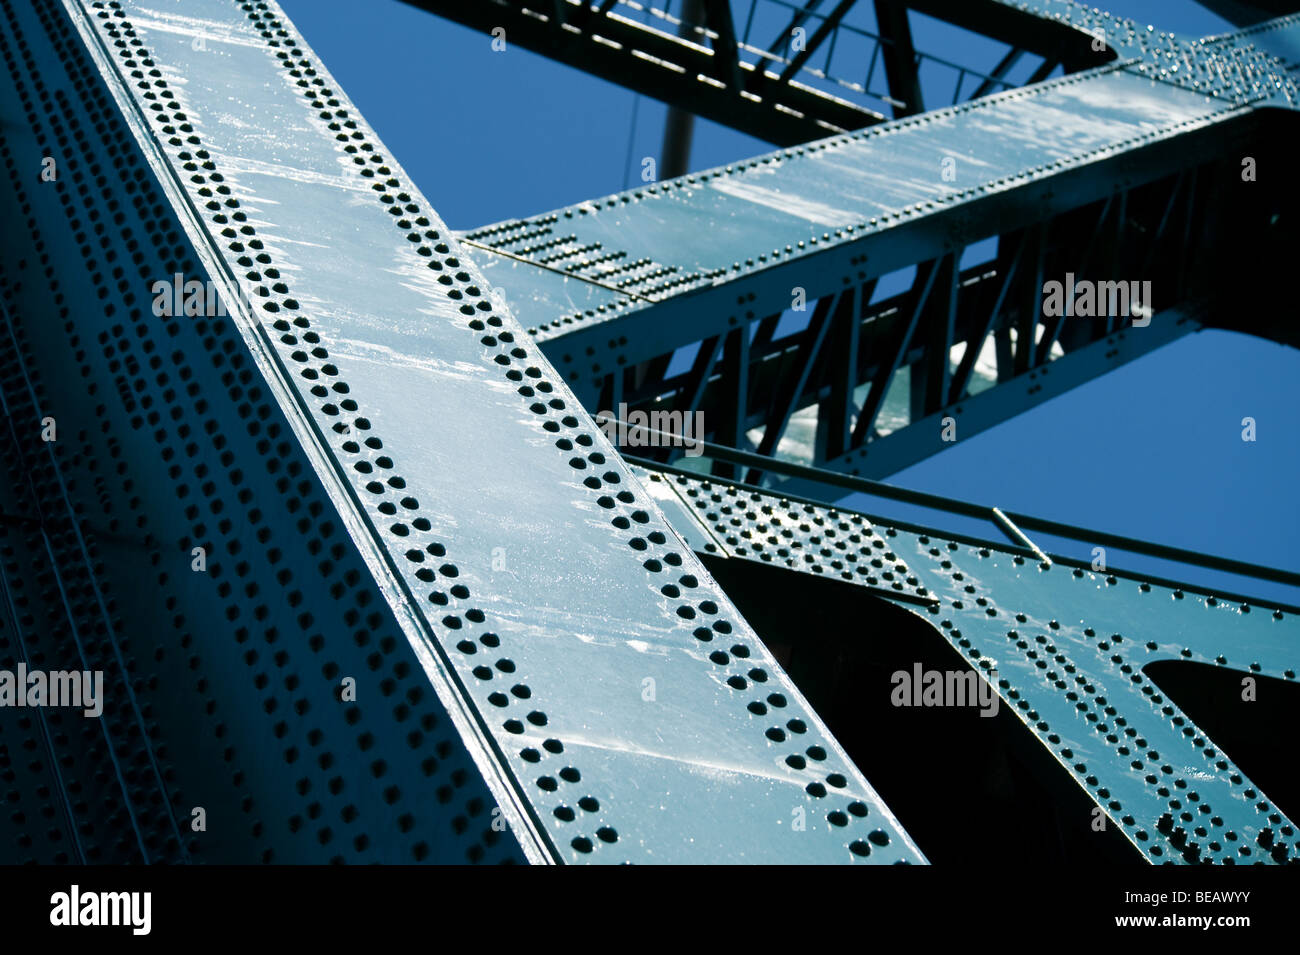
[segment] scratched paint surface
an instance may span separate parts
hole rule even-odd
[[[159,3],[123,3],[123,9],[231,195],[237,197],[261,245],[237,248],[206,219],[202,226],[249,298],[283,376],[296,387],[318,436],[347,478],[420,617],[421,638],[439,645],[562,858],[575,861],[684,860],[775,861],[923,860],[781,671],[571,397],[507,312],[468,306],[481,327],[472,328],[461,304],[485,300],[486,284],[391,157],[365,166],[375,177],[360,176],[355,160],[384,150],[317,63],[339,115],[325,119],[235,3],[203,0],[180,19]],[[376,476],[401,476],[401,493],[368,491]],[[821,762],[786,760],[816,743],[827,752]],[[309,344],[327,352],[327,365],[293,357]],[[847,828],[825,821],[832,808],[854,813]],[[789,833],[794,810],[807,810],[807,832]],[[264,15],[290,36],[286,18],[268,3]],[[315,341],[285,321],[286,313],[306,319]],[[178,169],[183,149],[162,145],[165,161]],[[252,249],[267,258],[252,269],[237,260]],[[263,294],[269,267],[286,290]],[[888,835],[888,847],[864,841],[876,829]],[[382,446],[359,448],[362,432]]]

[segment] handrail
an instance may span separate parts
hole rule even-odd
[[[1300,587],[1300,573],[1075,526],[884,483],[874,480],[794,463],[618,420],[597,417],[624,426],[630,432],[671,439],[674,444],[700,448],[703,455],[713,459],[893,500],[969,517],[990,520],[1014,542],[1033,552],[1042,553],[1034,544],[1009,532],[1002,521],[1013,522],[1013,526],[1082,542],[1108,546],[1159,559],[1196,564],[1209,569]],[[663,467],[662,463],[624,455],[628,460],[653,468]],[[779,488],[766,488],[743,481],[732,482],[780,494]],[[698,474],[703,479],[715,479],[712,475]]]

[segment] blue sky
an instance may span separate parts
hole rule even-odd
[[[893,483],[1119,534],[1300,571],[1294,540],[1300,521],[1300,429],[1295,416],[1300,351],[1235,333],[1204,330],[978,435],[890,478]],[[283,7],[447,223],[458,230],[541,211],[622,189],[636,178],[642,156],[659,156],[664,106],[514,46],[494,54],[488,37],[392,0],[369,0],[364,17],[356,14],[355,0],[280,0]],[[1228,31],[1232,26],[1189,0],[1110,0],[1109,10],[1193,36]],[[690,166],[698,170],[771,150],[770,145],[705,121],[698,122]],[[917,48],[966,63],[982,51],[939,25],[913,18]],[[1260,595],[1300,602],[1295,590],[1257,586]],[[1257,441],[1242,441],[1242,417],[1257,419]],[[527,304],[511,303],[523,315]]]

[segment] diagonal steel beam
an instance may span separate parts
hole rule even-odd
[[[997,294],[985,320],[966,341],[966,347],[957,369],[954,373],[948,403],[955,404],[966,394],[980,351],[997,323],[1004,303],[1013,284],[1025,250],[1025,233],[1019,233],[1009,243],[1000,239],[999,244],[1000,257],[999,262],[1000,279]],[[1004,249],[1008,244],[1015,250],[1008,255]]]
[[[58,184],[18,175],[0,177],[0,238],[0,289],[16,350],[35,365],[33,380],[83,383],[39,391],[19,433],[76,478],[33,465],[36,479],[76,496],[68,510],[110,515],[149,542],[98,537],[92,595],[102,583],[122,628],[100,633],[104,652],[134,653],[135,673],[122,692],[143,696],[138,732],[123,732],[136,770],[165,750],[167,793],[151,799],[143,776],[132,798],[150,801],[152,838],[176,858],[163,830],[180,829],[189,851],[212,861],[501,861],[625,863],[639,861],[925,861],[921,853],[751,627],[671,526],[511,311],[276,4],[204,0],[201,19],[161,15],[150,0],[0,5],[0,51],[10,82],[0,84],[0,115],[23,118],[0,130],[0,164],[57,150]],[[219,819],[247,819],[207,841],[178,824],[199,799]],[[79,823],[104,823],[97,773],[84,772],[88,798],[70,806]],[[205,292],[176,309],[154,296],[180,272]],[[798,807],[814,824],[794,843],[768,837]],[[55,540],[45,563],[73,567],[72,544]],[[43,416],[59,422],[57,446],[38,437]],[[93,171],[109,146],[122,178]],[[673,692],[660,703],[643,696],[646,679]],[[98,303],[68,324],[75,301]],[[7,397],[21,390],[7,372],[0,381]],[[88,597],[67,600],[85,618]]]
[[[893,342],[886,348],[886,354],[893,356],[889,361],[881,363],[878,373],[871,382],[870,388],[853,430],[850,446],[857,447],[867,441],[873,430],[885,397],[898,370],[902,365],[916,329],[925,310],[936,279],[944,269],[944,257],[921,264],[918,268],[913,283],[914,301],[905,320],[900,322],[895,332]]]
[[[985,79],[981,82],[972,95],[971,99],[976,99],[993,92],[1000,86],[1004,78],[1015,66],[1024,55],[1025,51],[1013,47],[999,62]]]
[[[788,84],[808,60],[834,32],[845,15],[857,0],[841,0],[838,4],[823,18],[814,32],[808,39],[804,48],[796,53],[780,74],[779,83]]]
[[[910,416],[914,421],[935,412],[946,404],[952,381],[950,355],[954,340],[955,322],[958,303],[958,262],[962,250],[958,249],[940,258],[934,282],[934,288],[921,319],[919,331],[924,347],[923,357],[912,366],[910,382]]]
[[[766,417],[767,423],[757,452],[768,456],[775,452],[792,415],[796,411],[810,377],[817,364],[828,329],[843,297],[841,293],[821,300],[817,303],[807,327],[800,336],[800,344],[791,369],[780,379],[771,399],[770,410]],[[757,482],[751,471],[750,482]]]
[[[775,36],[767,48],[767,55],[761,57],[756,64],[760,70],[765,69],[766,64],[772,60],[784,58],[784,51],[788,50],[795,30],[803,26],[816,12],[824,0],[806,0],[804,5],[795,10],[786,28]]]

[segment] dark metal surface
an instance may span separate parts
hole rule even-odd
[[[791,492],[824,480],[772,461],[795,415],[820,407],[816,457],[844,471],[883,469],[928,453],[917,427],[955,409],[967,434],[1199,327],[1216,303],[1168,250],[1204,241],[1192,227],[1240,143],[1257,144],[1292,120],[1295,18],[1240,36],[1192,42],[1063,2],[911,6],[989,22],[992,35],[1078,69],[1098,28],[1119,60],[1097,69],[1003,93],[1007,63],[979,76],[979,100],[894,121],[796,82],[809,63],[750,48],[725,4],[705,3],[704,36],[662,47],[711,78],[701,112],[758,101],[738,122],[778,123],[777,142],[880,122],[880,126],[517,222],[453,236],[273,1],[194,0],[175,10],[144,0],[0,0],[0,166],[0,400],[0,668],[97,669],[106,679],[102,720],[54,709],[0,708],[0,860],[48,862],[922,862],[953,857],[956,815],[928,808],[960,790],[1015,828],[1005,789],[1021,778],[1062,859],[1289,861],[1297,853],[1293,822],[1273,798],[1269,765],[1225,756],[1242,736],[1231,719],[1199,727],[1166,663],[1295,684],[1295,615],[1037,554],[1039,534],[1069,531],[1016,513],[987,512],[1018,543],[998,547],[646,461],[629,466],[590,414],[599,400],[708,410],[718,470]],[[1102,322],[1086,336],[1037,315],[1030,296],[1047,269],[1123,252],[1146,263],[1165,288],[1148,323]],[[966,754],[912,711],[870,710],[894,652],[919,660],[939,661],[989,676],[1007,715]],[[553,4],[522,36],[563,60],[589,50],[594,28],[646,32],[611,5]],[[880,2],[882,72],[900,116],[921,109],[897,4]],[[159,313],[154,285],[178,276],[209,288],[216,311]],[[876,427],[891,381],[907,368],[907,428],[887,437]],[[792,13],[828,51],[848,4]],[[973,394],[973,354],[992,335],[1000,383]],[[796,285],[806,292],[809,321],[793,336],[775,334]],[[911,290],[871,302],[877,279],[918,265]],[[993,261],[962,269],[963,248],[996,234]],[[685,377],[669,378],[665,354],[701,341]],[[987,742],[1006,771],[962,781]],[[525,16],[518,4],[467,5],[458,16]],[[1240,564],[1248,583],[1279,575]],[[1015,829],[1027,852],[1043,832]]]

